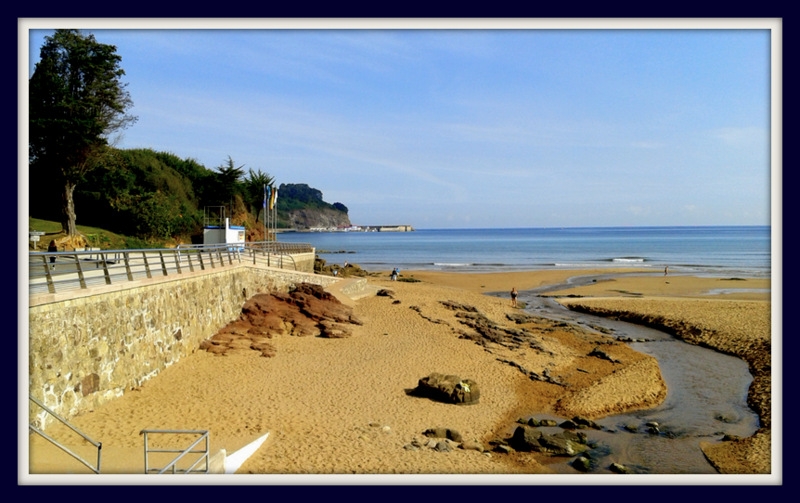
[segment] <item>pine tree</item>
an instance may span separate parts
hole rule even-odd
[[[55,178],[61,188],[62,220],[63,230],[70,236],[77,235],[75,209],[73,195],[76,186],[90,170],[98,165],[107,149],[109,135],[134,123],[136,118],[125,113],[133,104],[125,85],[120,80],[124,73],[120,66],[121,58],[116,52],[116,46],[98,43],[92,35],[85,35],[76,30],[56,30],[53,36],[46,37],[40,53],[40,59],[29,82],[29,158],[31,174]]]

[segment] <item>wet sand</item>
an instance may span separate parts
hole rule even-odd
[[[354,327],[352,337],[343,339],[279,336],[272,340],[278,352],[270,359],[246,348],[222,357],[199,350],[113,402],[72,420],[80,430],[103,442],[103,473],[143,474],[142,429],[209,429],[212,453],[224,448],[229,454],[269,432],[268,440],[238,469],[237,474],[260,474],[267,483],[275,476],[333,475],[450,474],[549,474],[547,458],[537,454],[506,455],[490,451],[490,441],[509,435],[519,417],[544,414],[583,415],[592,418],[656,405],[666,391],[655,360],[618,343],[612,349],[626,364],[622,370],[600,359],[586,357],[599,336],[553,326],[542,320],[524,326],[540,336],[547,353],[511,354],[503,345],[482,346],[460,336],[468,329],[442,300],[473,306],[496,324],[513,326],[507,315],[522,312],[511,307],[510,299],[484,295],[490,292],[521,290],[556,283],[577,273],[566,271],[540,271],[494,274],[461,274],[403,270],[401,279],[414,277],[418,282],[393,281],[380,277],[369,277],[370,286],[392,289],[392,296],[369,296],[350,303],[364,325]],[[722,286],[718,279],[669,277],[667,286],[661,277],[627,278],[579,289],[561,301],[660,317],[709,330],[708,339],[727,352],[761,351],[760,360],[769,362],[770,304],[767,294],[755,299],[752,293],[715,295],[710,299],[704,292]],[[766,415],[765,426],[752,438],[705,447],[708,458],[723,473],[770,473],[771,423]],[[479,383],[482,395],[478,404],[459,406],[408,395],[420,379],[434,372],[456,375]],[[457,430],[472,448],[441,452],[425,447],[424,430],[441,427]],[[66,468],[35,441],[31,447],[30,473],[88,473],[82,466]],[[505,362],[512,357],[534,372],[546,369],[570,384],[568,388],[534,380]],[[770,288],[768,280],[735,280],[736,289]],[[769,411],[770,380],[756,392]],[[63,433],[54,428],[52,433],[57,439]]]
[[[770,283],[765,279],[699,278],[687,276],[652,276],[619,278],[569,290],[548,293],[552,296],[582,296],[586,298],[559,298],[562,304],[598,315],[611,316],[663,329],[690,343],[700,345],[741,358],[748,363],[753,379],[748,395],[748,404],[758,414],[761,424],[757,432],[749,438],[714,444],[707,443],[700,445],[708,460],[720,473],[741,474],[753,473],[767,474],[772,472],[772,460],[777,453],[772,448],[772,428],[773,354],[779,354],[780,338],[772,342],[772,326],[780,327],[779,323],[774,323],[769,291]]]

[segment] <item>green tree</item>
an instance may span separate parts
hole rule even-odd
[[[209,170],[170,154],[156,152],[150,149],[136,149],[120,150],[109,148],[112,153],[101,166],[88,174],[74,192],[75,204],[83,209],[82,223],[146,239],[185,238],[200,231],[203,223],[202,212],[198,210],[198,198],[194,191],[191,177],[199,178],[214,174]]]
[[[56,30],[53,36],[46,37],[40,52],[40,59],[29,82],[29,159],[32,175],[56,177],[62,189],[62,227],[71,237],[77,234],[75,208],[73,194],[76,186],[90,170],[98,166],[107,150],[109,135],[134,123],[137,118],[126,113],[133,103],[120,78],[125,74],[120,66],[121,58],[116,52],[116,46],[98,43],[92,35],[84,35],[77,30]]]
[[[228,160],[226,164],[217,168],[218,172],[216,176],[218,187],[218,202],[223,205],[227,205],[231,204],[236,194],[241,194],[241,180],[244,174],[243,165],[237,168],[229,155]]]
[[[255,171],[249,168],[249,176],[244,180],[245,196],[245,200],[249,207],[251,213],[258,215],[263,206],[264,198],[264,191],[266,186],[272,186],[274,182],[274,177],[261,171]]]

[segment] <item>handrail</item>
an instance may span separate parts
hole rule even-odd
[[[40,435],[47,440],[64,451],[87,467],[95,473],[100,474],[101,457],[102,443],[95,441],[79,430],[63,418],[47,407],[40,401],[30,394],[29,399],[79,435],[97,448],[97,466],[93,466],[88,462],[55,439],[44,433],[44,431],[33,424],[29,424],[29,429]]]
[[[181,473],[208,473],[210,468],[209,461],[209,434],[208,430],[161,430],[145,429],[140,432],[144,437],[145,474],[150,473],[164,474],[171,470],[172,474]],[[194,442],[185,449],[150,449],[148,443],[148,435],[153,433],[162,434],[194,434],[201,435]],[[149,468],[149,453],[181,453],[162,468]],[[195,462],[185,469],[177,469],[177,463],[190,454],[197,454],[201,454]],[[192,450],[203,441],[205,441],[205,448],[201,450]],[[201,461],[205,461],[205,466],[203,469],[195,470]]]
[[[180,245],[175,248],[146,249],[94,250],[59,252],[29,252],[29,293],[54,293],[77,289],[86,289],[96,286],[135,281],[139,279],[180,274],[244,263],[272,267],[297,269],[297,263],[292,255],[299,253],[313,253],[314,249],[309,243],[282,243],[272,242],[252,242],[243,244]]]
[[[309,253],[315,251],[311,245],[302,243],[287,243],[261,242],[259,243],[248,243],[245,248],[253,251],[252,256],[255,266],[257,258],[261,258],[261,263],[266,257],[266,265],[269,267],[274,267],[272,263],[272,255],[278,255],[279,262],[276,266],[282,269],[284,269],[283,258],[288,257],[292,262],[293,269],[297,271],[297,266],[292,253]],[[283,245],[287,245],[282,247],[275,247],[276,244]]]

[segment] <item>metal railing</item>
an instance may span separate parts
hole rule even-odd
[[[48,435],[40,428],[33,424],[29,424],[29,429],[34,432],[40,435],[54,445],[58,447],[97,474],[100,474],[102,443],[95,441],[76,428],[63,418],[47,407],[40,401],[31,395],[29,395],[29,399],[44,410],[48,414],[52,416],[75,432],[86,441],[95,446],[97,450],[96,466],[91,465],[88,461],[84,460],[81,456],[75,453],[58,441]]]
[[[252,242],[242,246],[227,244],[203,245],[180,245],[176,248],[111,250],[91,250],[60,252],[30,252],[29,257],[29,293],[56,293],[70,290],[87,289],[96,286],[117,284],[157,276],[165,276],[219,268],[242,263],[297,270],[293,254],[314,252],[314,248],[307,243]]]
[[[154,473],[158,474],[171,473],[175,474],[198,473],[209,473],[209,432],[206,430],[155,430],[147,429],[140,432],[144,437],[145,474]],[[199,435],[199,437],[195,440],[185,449],[167,449],[150,447],[148,438],[152,434],[191,435]],[[154,453],[179,453],[176,457],[169,462],[162,468],[150,468],[150,455]],[[196,460],[192,464],[185,468],[178,468],[178,463],[186,458],[187,463],[191,461],[191,455],[198,455]],[[194,449],[204,442],[204,448],[198,449]],[[202,468],[196,468],[204,462]]]

